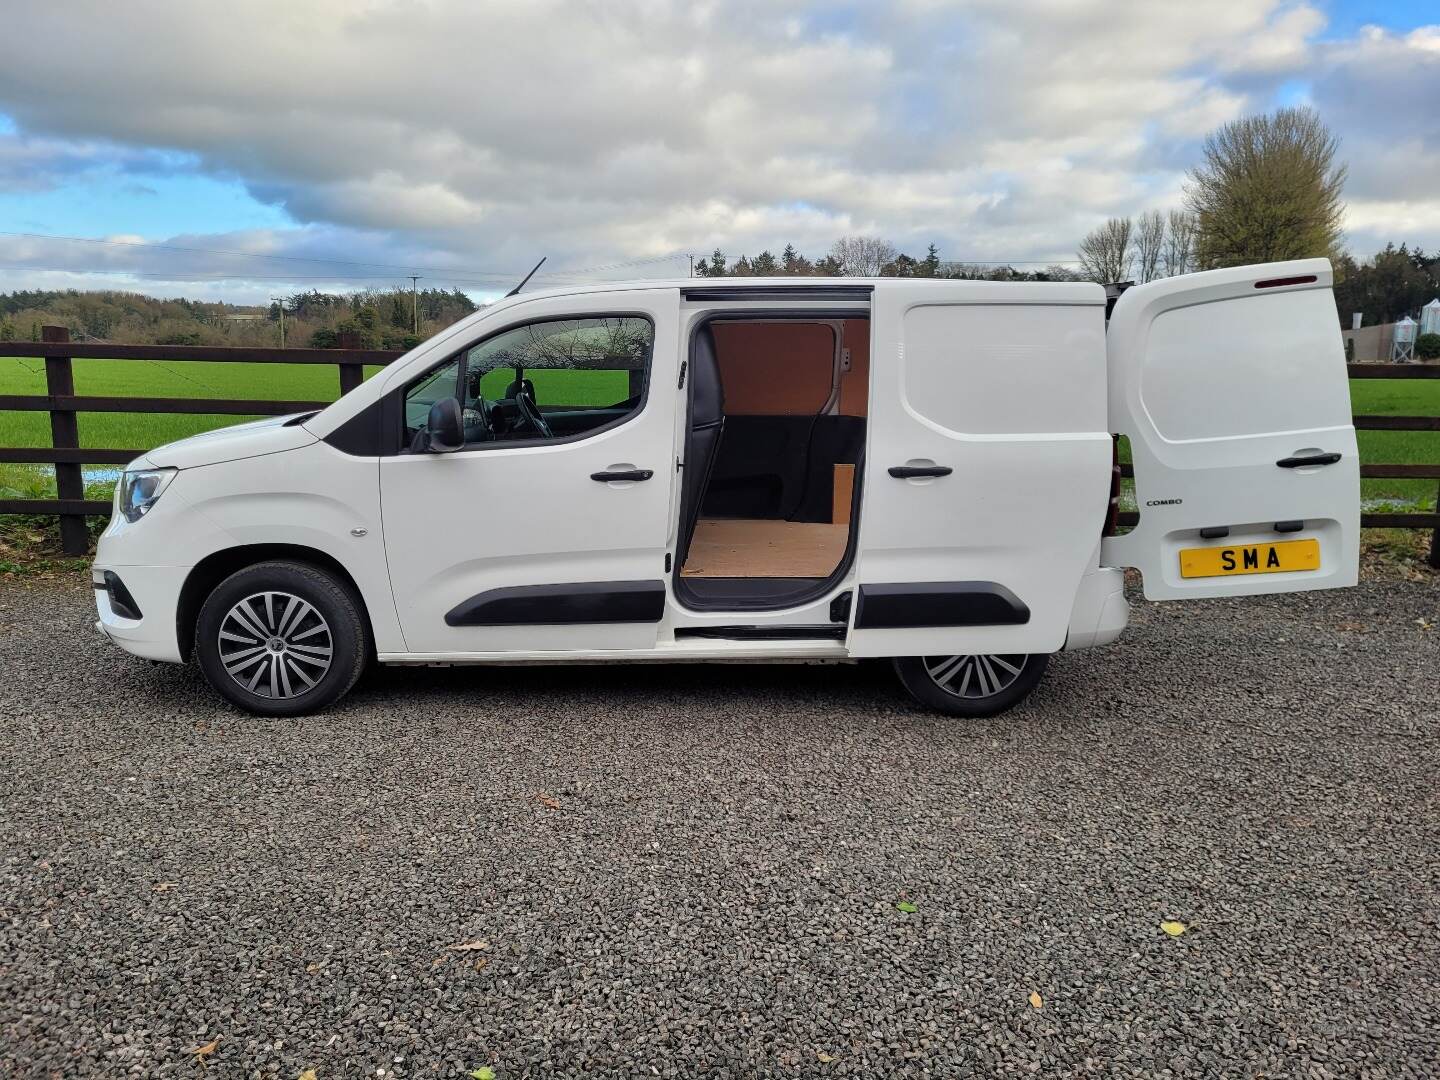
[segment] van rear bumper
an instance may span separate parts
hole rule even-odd
[[[98,564],[91,568],[98,617],[95,628],[116,645],[133,655],[152,660],[179,663],[181,659],[177,634],[176,615],[179,593],[189,568],[169,566],[156,567],[136,566],[110,567]]]
[[[1081,580],[1072,611],[1064,650],[1069,651],[1107,644],[1117,639],[1128,623],[1128,602],[1124,594],[1124,570],[1119,568],[1099,567],[1086,574]]]

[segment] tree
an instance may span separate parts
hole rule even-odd
[[[1134,230],[1137,273],[1138,279],[1142,284],[1161,277],[1161,259],[1165,241],[1166,219],[1157,209],[1140,213]]]
[[[919,276],[930,277],[936,277],[939,271],[940,263],[937,246],[932,242],[928,247],[927,255],[920,264],[918,272]]]
[[[1184,210],[1171,209],[1167,217],[1163,262],[1165,276],[1176,276],[1189,273],[1193,267],[1195,220],[1191,214]]]
[[[806,257],[799,255],[791,244],[787,244],[782,254],[781,259],[783,273],[787,275],[808,275],[814,273],[814,266]]]
[[[775,257],[769,250],[764,250],[751,261],[751,272],[756,276],[776,276],[780,273],[779,264]]]
[[[1312,108],[1282,108],[1268,115],[1247,117],[1228,123],[1206,137],[1203,147],[1204,163],[1190,172],[1185,198],[1196,219],[1196,259],[1201,268],[1243,265],[1310,257],[1327,257],[1339,252],[1344,207],[1341,196],[1348,169],[1334,160],[1340,144]]]
[[[873,237],[849,236],[838,239],[832,247],[829,258],[839,269],[841,276],[877,277],[897,258],[898,252],[888,241]]]
[[[1103,283],[1117,282],[1125,279],[1128,275],[1133,256],[1132,245],[1132,224],[1129,218],[1111,218],[1087,235],[1080,243],[1077,254],[1086,278]]]
[[[890,263],[881,270],[881,276],[910,277],[918,276],[920,263],[908,254],[901,253]]]

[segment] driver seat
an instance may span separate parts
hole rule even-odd
[[[698,521],[705,492],[713,469],[725,422],[724,395],[714,335],[707,324],[697,332],[692,350],[690,380],[690,412],[683,471],[681,508],[677,538],[676,567],[683,570]]]

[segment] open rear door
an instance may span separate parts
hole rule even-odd
[[[1130,289],[1117,300],[1108,328],[1109,412],[1111,429],[1130,438],[1140,523],[1131,533],[1104,540],[1101,563],[1138,568],[1149,599],[1205,598],[1341,587],[1357,583],[1359,535],[1359,465],[1330,265],[1318,259],[1212,271],[1158,281]]]

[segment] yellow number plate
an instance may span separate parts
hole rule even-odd
[[[1320,566],[1320,545],[1316,538],[1293,541],[1186,549],[1180,551],[1181,578],[1197,578],[1234,575],[1318,570]]]

